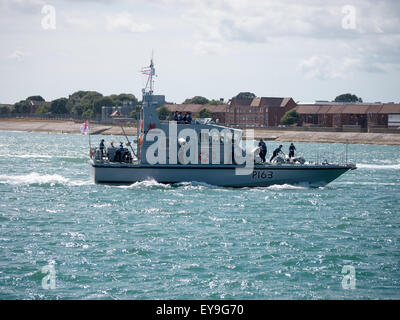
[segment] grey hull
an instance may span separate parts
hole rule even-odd
[[[280,184],[289,184],[294,185],[303,184],[311,186],[324,186],[337,178],[349,170],[356,168],[351,165],[342,166],[338,165],[264,165],[256,165],[250,175],[236,175],[235,166],[229,165],[215,165],[211,166],[203,165],[190,165],[182,167],[182,165],[144,165],[95,163],[91,160],[92,171],[95,183],[112,184],[131,184],[136,182],[154,179],[156,182],[170,184],[184,182],[199,182],[217,186],[230,187],[261,187]]]

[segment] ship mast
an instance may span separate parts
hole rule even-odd
[[[152,56],[150,66],[142,69],[142,73],[146,75],[148,75],[147,81],[145,87],[142,91],[143,95],[143,99],[145,95],[152,95],[154,91],[154,81],[153,77],[155,77],[155,70],[153,61],[153,57]]]
[[[145,87],[142,90],[142,106],[140,114],[140,118],[137,125],[137,133],[138,141],[137,145],[138,155],[138,159],[141,159],[141,146],[143,142],[144,136],[144,131],[145,113],[144,109],[152,107],[152,97],[154,90],[154,84],[155,70],[153,60],[153,51],[151,56],[150,66],[142,68],[141,73],[148,76]]]

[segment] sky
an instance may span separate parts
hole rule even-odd
[[[332,100],[339,94],[350,92],[369,102],[400,102],[400,0],[151,0],[0,0],[0,103],[14,103],[32,95],[41,95],[48,101],[67,96],[78,90],[93,90],[105,94],[132,93],[140,99],[144,80],[139,70],[148,65],[153,51],[157,77],[155,81],[155,94],[164,94],[168,102],[180,103],[187,98],[199,95],[212,99],[229,99],[243,91],[253,92],[258,96],[292,97],[296,101]]]

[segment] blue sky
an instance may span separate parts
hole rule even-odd
[[[368,0],[326,1],[320,0],[155,0],[151,1],[137,0],[96,1],[92,0],[0,0],[0,103],[13,103],[39,93],[47,100],[69,95],[78,90],[95,90],[105,94],[128,92],[140,97],[143,80],[139,70],[147,65],[153,49],[157,73],[156,94],[165,94],[168,101],[179,103],[189,96],[201,95],[210,98],[230,98],[241,91],[250,91],[259,96],[291,96],[297,101],[332,100],[339,94],[350,92],[362,97],[364,101],[400,102],[400,1]],[[55,9],[55,29],[43,27],[43,20],[48,18],[48,11],[43,9],[47,4]]]

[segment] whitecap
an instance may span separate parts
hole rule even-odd
[[[49,155],[37,154],[25,154],[21,155],[7,154],[1,154],[0,157],[6,157],[11,159],[14,158],[53,158],[53,157]]]
[[[275,190],[300,189],[306,189],[310,187],[309,185],[310,184],[289,185],[291,184],[284,184],[280,185],[272,185],[265,188],[271,190]]]
[[[64,185],[79,186],[93,183],[90,181],[79,181],[77,180],[73,181],[58,174],[46,174],[42,175],[36,172],[31,173],[26,175],[0,175],[0,183],[4,184],[17,185],[28,185],[37,184],[41,185],[48,184],[52,185],[59,184]]]
[[[368,164],[357,164],[357,168],[362,169],[370,169],[387,170],[399,170],[400,168],[400,164],[386,165]]]
[[[179,187],[183,187],[185,189],[199,189],[208,188],[213,189],[220,188],[220,187],[216,185],[212,185],[205,182],[193,181],[191,182],[184,182],[176,183],[175,185]]]
[[[373,185],[390,186],[397,186],[398,184],[399,183],[394,183],[386,182],[388,183],[376,182],[360,182],[356,181],[354,182],[349,181],[345,182],[338,182],[338,184],[349,185],[367,185],[371,186]]]
[[[126,189],[134,189],[138,188],[138,189],[151,187],[170,188],[170,185],[160,183],[153,179],[148,179],[150,180],[146,180],[133,183],[134,184],[124,186],[124,185],[117,186],[115,187]]]

